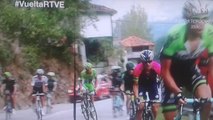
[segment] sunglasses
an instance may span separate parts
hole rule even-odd
[[[147,64],[153,62],[151,61],[145,61],[147,62],[143,62],[143,64]]]

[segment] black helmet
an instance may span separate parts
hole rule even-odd
[[[126,69],[129,70],[133,70],[135,66],[134,63],[130,62],[129,61],[126,65]]]

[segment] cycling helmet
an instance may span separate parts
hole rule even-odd
[[[208,14],[207,3],[206,5],[205,1],[197,0],[189,0],[184,4],[183,11],[183,18],[187,19],[200,18],[208,18]]]
[[[126,69],[129,70],[133,70],[134,68],[134,63],[130,62],[129,61],[126,65]]]
[[[48,72],[47,75],[53,77],[55,76],[55,73],[53,72]]]
[[[42,75],[44,74],[44,70],[42,69],[38,69],[37,68],[36,73]]]
[[[9,72],[4,72],[4,76],[8,77],[8,78],[12,76],[13,75]]]
[[[92,68],[94,66],[90,63],[86,63],[84,67],[86,68],[84,69],[88,69],[87,70]]]
[[[142,61],[143,62],[151,62],[153,60],[154,56],[154,55],[153,51],[149,50],[143,50],[140,54],[140,58]]]

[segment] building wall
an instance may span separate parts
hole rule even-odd
[[[112,36],[112,25],[111,16],[109,15],[97,15],[95,19],[92,19],[87,16],[82,16],[81,19],[83,21],[82,23],[82,27],[83,27],[81,31],[81,33],[84,38],[97,37],[105,37]]]

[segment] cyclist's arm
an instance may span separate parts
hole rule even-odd
[[[14,88],[13,94],[16,94],[17,90],[17,85],[15,81],[14,82],[14,86],[13,84]]]
[[[35,79],[36,78],[32,77],[31,86],[31,90],[33,93],[35,84]]]
[[[168,58],[162,58],[161,65],[162,69],[161,73],[162,71],[162,76],[165,84],[170,90],[172,92],[176,94],[179,94],[177,93],[181,92],[180,88],[177,86],[175,82],[173,77],[172,76],[170,72],[171,64],[172,60]]]
[[[48,79],[45,75],[44,77],[43,86],[43,92],[46,93],[47,93],[48,89]]]
[[[5,86],[4,82],[2,81],[0,84],[0,92],[2,95],[5,87]]]
[[[124,87],[125,79],[124,80],[125,73],[122,73],[121,78],[122,79],[122,83],[120,87],[120,90],[123,91],[124,91],[125,85]]]
[[[209,81],[213,80],[213,57],[212,55],[209,59],[208,72],[208,76],[207,77]]]
[[[55,80],[54,85],[53,91],[56,91],[57,87],[57,82]]]

